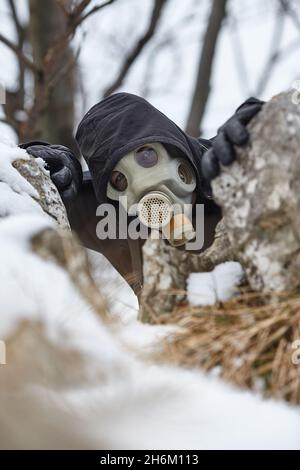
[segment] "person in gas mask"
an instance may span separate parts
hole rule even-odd
[[[219,173],[222,165],[230,165],[235,159],[234,146],[246,145],[249,138],[246,126],[260,110],[264,103],[253,98],[247,100],[219,130],[217,136],[210,140],[190,137],[173,122],[143,98],[127,93],[117,93],[96,104],[83,118],[78,127],[76,138],[81,153],[87,163],[89,171],[83,173],[80,164],[69,148],[58,145],[52,145],[42,142],[32,142],[22,145],[30,155],[44,159],[48,166],[52,180],[57,187],[65,204],[72,229],[77,233],[84,246],[102,253],[128,282],[136,294],[140,293],[143,281],[141,248],[145,240],[119,236],[102,239],[97,235],[97,226],[100,218],[96,208],[105,203],[111,203],[118,214],[126,213],[128,223],[137,216],[144,227],[160,229],[164,232],[166,241],[182,249],[194,237],[193,214],[183,215],[166,210],[171,206],[204,204],[204,243],[200,251],[209,247],[214,238],[215,228],[221,217],[221,211],[212,199],[210,183]],[[175,236],[179,224],[181,235]]]

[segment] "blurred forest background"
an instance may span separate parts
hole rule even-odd
[[[192,135],[211,138],[225,121],[244,100],[251,96],[267,100],[277,93],[300,83],[299,59],[300,47],[300,0],[294,0],[139,0],[0,0],[0,85],[6,89],[6,103],[0,107],[0,139],[8,138],[18,142],[40,139],[69,146],[78,155],[77,147],[73,137],[78,123],[89,108],[105,96],[117,91],[125,91],[142,95]],[[144,274],[151,266],[151,271],[170,276],[170,286],[177,292],[185,291],[188,274],[199,270],[197,258],[159,244],[151,249],[156,255],[144,260]],[[103,257],[91,255],[98,282],[112,301],[121,304],[123,318],[126,305],[136,313],[138,306],[135,297],[123,280]],[[147,292],[151,292],[151,304],[155,303],[158,312],[171,310],[183,296],[163,296],[146,274],[144,290],[147,305]],[[166,262],[155,265],[156,260],[162,259]],[[124,289],[116,289],[113,280]],[[152,295],[157,289],[156,302]]]
[[[105,96],[117,91],[126,91],[142,95],[190,133],[210,138],[240,103],[251,95],[265,99],[293,85],[300,77],[299,67],[300,35],[300,4],[298,0],[172,0],[0,0],[0,82],[6,89],[6,104],[0,107],[0,133],[6,132],[16,141],[39,139],[67,145],[76,150],[73,135],[75,127],[87,109]]]

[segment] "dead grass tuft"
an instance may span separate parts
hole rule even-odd
[[[164,323],[174,323],[182,328],[171,334],[164,343],[163,352],[163,360],[185,366],[192,367],[199,367],[207,371],[213,371],[225,380],[246,388],[262,391],[264,395],[284,399],[292,403],[300,403],[300,366],[294,362],[300,362],[300,341],[297,348],[295,341],[300,340],[300,292],[293,294],[264,294],[248,292],[244,292],[233,300],[208,307],[194,307],[188,306],[182,307],[172,314],[166,315],[160,319]]]

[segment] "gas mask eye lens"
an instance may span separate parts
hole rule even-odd
[[[146,146],[139,149],[135,152],[135,159],[137,163],[141,166],[145,168],[149,168],[154,166],[156,165],[158,161],[158,157],[157,153],[153,148]]]
[[[110,182],[111,186],[115,189],[122,192],[126,190],[128,185],[127,179],[124,174],[118,171],[113,171],[111,175]]]
[[[177,170],[178,171],[178,175],[182,182],[183,182],[186,184],[191,184],[193,181],[193,175],[192,171],[189,166],[183,163],[180,163]]]

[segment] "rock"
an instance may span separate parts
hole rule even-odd
[[[248,280],[252,289],[267,291],[273,290],[284,291],[296,288],[300,285],[300,123],[300,107],[295,100],[292,91],[275,96],[249,124],[250,142],[245,148],[237,149],[238,157],[236,162],[229,167],[223,167],[221,174],[213,183],[213,191],[216,202],[222,207],[226,231],[236,256],[245,269]]]
[[[99,291],[99,287],[96,283],[91,273],[91,268],[86,251],[80,246],[76,236],[70,233],[66,233],[60,230],[48,228],[35,235],[31,240],[32,251],[37,254],[42,258],[56,263],[66,271],[78,291],[100,317],[106,321],[108,320],[107,305],[104,298]]]
[[[143,267],[144,283],[140,301],[139,319],[144,322],[154,323],[161,320],[164,315],[172,311],[185,299],[187,271],[189,271],[189,263],[187,262],[189,254],[166,244],[162,239],[155,239],[149,238],[145,243],[143,247]]]
[[[77,382],[87,383],[89,374],[90,363],[83,354],[73,352],[77,348],[59,347],[50,337],[47,325],[47,313],[51,312],[55,322],[55,309],[51,305],[60,299],[63,316],[71,315],[72,291],[75,305],[82,310],[81,315],[88,316],[89,309],[106,323],[108,317],[106,302],[93,278],[86,251],[80,245],[75,235],[71,233],[65,207],[55,186],[39,161],[29,157],[23,150],[2,145],[0,155],[2,162],[2,170],[0,174],[0,201],[1,205],[0,232],[0,244],[7,244],[7,249],[1,247],[0,262],[2,266],[2,274],[6,271],[5,283],[0,284],[0,296],[2,300],[1,324],[2,338],[5,342],[10,366],[19,372],[12,374],[9,366],[1,372],[2,382],[6,369],[13,379],[17,374],[20,382],[21,370],[23,379],[31,380],[33,370],[39,379],[44,375],[50,377],[54,387],[60,387],[61,382],[76,386]],[[11,331],[6,334],[6,318],[11,307],[17,318],[11,317]],[[56,323],[55,328],[63,330],[63,325]],[[47,277],[46,270],[48,270],[49,284],[42,279]],[[38,263],[40,271],[34,272]],[[58,362],[61,367],[56,375]],[[33,306],[26,308],[26,302]]]
[[[33,187],[37,192],[40,198],[35,199],[39,204],[45,213],[49,216],[64,230],[70,230],[67,214],[57,189],[50,179],[48,174],[34,157],[27,160],[16,160],[13,165],[18,171]]]
[[[216,227],[214,241],[212,245],[202,253],[197,255],[193,255],[189,257],[190,267],[190,272],[209,272],[213,270],[216,266],[222,263],[230,261],[235,261],[236,258],[232,247],[228,237],[226,227],[223,218]]]

